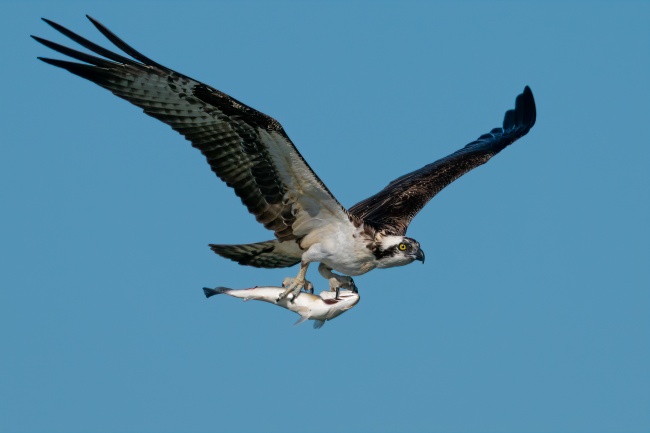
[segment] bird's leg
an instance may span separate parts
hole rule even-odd
[[[289,294],[293,295],[291,299],[292,300],[296,298],[303,287],[313,292],[313,284],[305,279],[306,272],[310,262],[301,262],[301,266],[298,275],[294,278],[287,277],[283,282],[283,286],[287,289],[278,296],[277,301],[286,298]]]
[[[341,288],[347,289],[357,293],[358,291],[353,279],[351,277],[339,275],[333,272],[332,273],[332,269],[322,263],[321,262],[318,269],[320,274],[325,278],[329,280],[330,290],[335,291]]]

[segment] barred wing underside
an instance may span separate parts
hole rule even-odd
[[[143,109],[145,113],[167,124],[180,133],[202,152],[214,173],[234,190],[251,213],[280,240],[300,239],[314,229],[337,221],[349,223],[348,214],[304,160],[279,123],[274,119],[205,84],[160,65],[130,47],[96,20],[88,17],[98,30],[120,49],[135,60],[114,53],[49,20],[44,20],[58,31],[103,58],[77,51],[41,38],[33,36],[37,41],[58,52],[85,63],[81,63],[45,58],[40,59],[91,81],[109,90],[116,95]]]

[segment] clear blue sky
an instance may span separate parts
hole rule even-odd
[[[0,432],[650,432],[650,140],[650,2],[335,2],[324,4],[293,2],[5,2],[0,3],[2,157],[0,161]],[[529,135],[443,191],[415,219],[408,232],[422,244],[428,261],[355,278],[362,292],[359,306],[317,331],[306,325],[291,327],[296,315],[266,304],[203,296],[201,287],[223,285],[238,288],[277,283],[298,270],[260,270],[238,266],[211,253],[206,244],[252,242],[270,238],[227,187],[216,179],[199,153],[172,130],[91,83],[37,61],[36,56],[58,56],[29,38],[30,34],[69,43],[39,19],[45,16],[109,47],[84,16],[88,12],[149,57],[209,84],[280,120],[304,156],[343,204],[350,207],[402,174],[444,156],[498,125],[525,85],[530,85],[537,100],[538,122]],[[325,283],[312,268],[308,276],[323,290]]]

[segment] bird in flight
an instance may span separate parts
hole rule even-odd
[[[416,260],[424,262],[425,256],[418,242],[405,234],[414,216],[441,190],[459,177],[487,161],[506,147],[529,132],[536,120],[535,102],[529,86],[517,97],[514,109],[506,112],[502,127],[493,129],[454,153],[394,180],[376,194],[347,209],[341,205],[300,154],[279,122],[214,88],[159,64],[132,48],[96,20],[88,16],[93,25],[111,42],[130,58],[104,48],[49,20],[43,20],[58,31],[96,55],[89,54],[34,36],[35,40],[58,52],[83,63],[38,57],[43,61],[91,81],[139,107],[147,114],[167,124],[180,133],[204,155],[213,172],[231,188],[254,217],[275,235],[275,239],[249,244],[228,245],[210,244],[215,253],[244,265],[265,268],[281,268],[301,264],[297,277],[284,280],[285,290],[278,297],[294,299],[302,289],[314,289],[305,276],[310,263],[319,262],[319,273],[329,281],[330,289],[344,288],[357,291],[352,278],[377,268],[387,268],[409,264]]]

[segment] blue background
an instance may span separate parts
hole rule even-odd
[[[0,160],[0,351],[0,431],[5,432],[369,432],[650,432],[650,186],[648,126],[650,110],[650,2],[329,2],[5,2],[0,3],[2,156]],[[45,16],[109,47],[83,14],[91,14],[148,57],[216,87],[280,120],[306,159],[344,205],[349,206],[383,188],[390,180],[448,154],[498,125],[525,85],[532,86],[539,118],[530,134],[486,164],[449,186],[418,215],[408,231],[426,250],[427,262],[356,277],[362,296],[359,306],[317,331],[306,325],[291,327],[297,316],[267,304],[203,296],[201,287],[223,285],[238,288],[277,283],[298,269],[264,270],[242,267],[213,255],[206,244],[254,242],[270,238],[226,186],[216,179],[199,153],[173,131],[92,83],[37,61],[36,56],[62,57],[28,38],[30,33],[75,46],[38,19]],[[327,284],[312,268],[307,276],[322,290]]]

